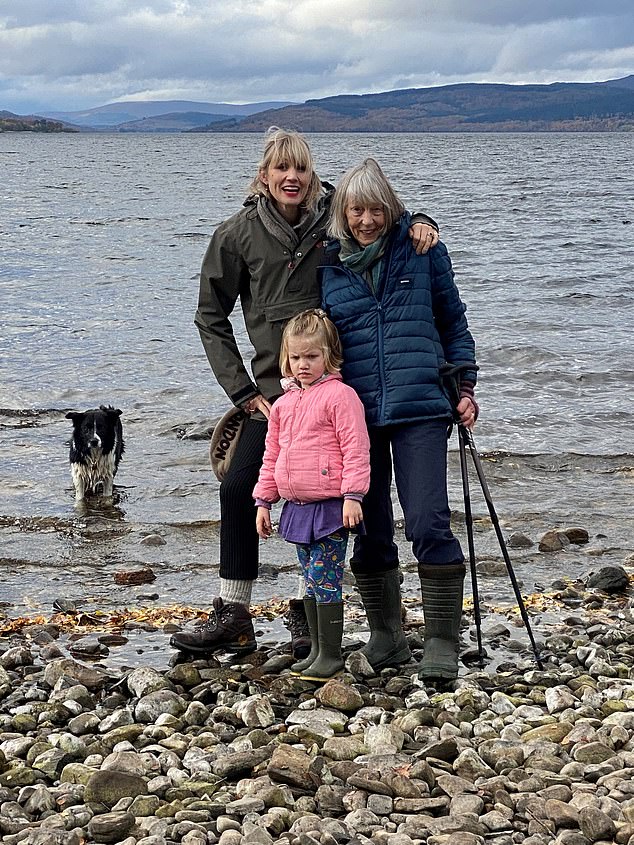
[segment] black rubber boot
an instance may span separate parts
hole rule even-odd
[[[412,658],[402,627],[400,580],[400,574],[398,568],[379,573],[367,574],[355,574],[356,583],[361,595],[371,633],[370,640],[361,650],[376,672],[388,666],[395,666],[406,662]]]
[[[418,564],[421,586],[425,622],[424,643],[424,655],[419,667],[418,677],[425,681],[454,680],[458,675],[459,633],[462,611],[463,589],[465,574],[465,565],[461,564],[437,565]]]
[[[244,605],[237,603],[225,603],[218,597],[213,599],[213,614],[207,622],[199,626],[193,632],[178,632],[171,637],[170,644],[178,650],[194,654],[206,654],[219,650],[224,650],[238,654],[246,654],[255,650],[257,646],[251,616],[248,610]]]
[[[300,660],[307,657],[312,647],[311,634],[306,612],[305,599],[291,599],[289,602],[289,608],[286,614],[284,623],[291,634],[291,641],[292,653],[296,660]]]
[[[343,632],[343,602],[316,603],[319,651],[317,658],[301,674],[301,679],[323,682],[339,675],[344,667],[344,662],[341,647]]]
[[[292,674],[300,675],[306,669],[317,659],[319,652],[318,629],[318,624],[316,604],[315,598],[306,596],[303,601],[305,612],[305,618],[309,632],[310,642],[310,652],[305,659],[292,664],[291,669]]]

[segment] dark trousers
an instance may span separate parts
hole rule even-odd
[[[259,547],[259,538],[256,529],[256,511],[252,494],[257,481],[264,454],[267,423],[263,421],[247,419],[244,426],[228,471],[220,486],[220,511],[221,515],[220,538],[220,578],[232,580],[256,580],[258,573]]]
[[[353,572],[366,573],[380,572],[397,568],[399,563],[397,546],[393,538],[393,511],[391,498],[392,458],[398,497],[404,513],[407,537],[412,543],[414,555],[419,563],[440,565],[460,562],[464,560],[460,545],[450,529],[450,512],[447,495],[447,422],[442,420],[429,420],[416,423],[370,428],[371,483],[362,505],[366,534],[355,538],[351,568]]]

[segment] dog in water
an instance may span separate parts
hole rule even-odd
[[[121,410],[102,405],[98,408],[80,412],[68,412],[65,417],[73,421],[73,434],[70,443],[69,457],[76,502],[83,501],[86,494],[101,492],[104,497],[112,496],[114,479],[124,450],[123,428],[120,418]]]

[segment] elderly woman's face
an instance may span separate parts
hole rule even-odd
[[[384,233],[386,223],[385,210],[382,204],[367,205],[360,202],[352,201],[346,205],[345,212],[347,223],[352,236],[360,246],[364,247],[373,243]]]

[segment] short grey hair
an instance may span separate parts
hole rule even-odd
[[[404,206],[377,162],[371,158],[367,158],[359,165],[346,172],[338,184],[333,198],[329,228],[329,234],[333,237],[339,239],[351,237],[345,213],[348,205],[352,203],[358,203],[366,206],[381,205],[384,210],[386,221],[385,231],[389,231],[405,211]]]

